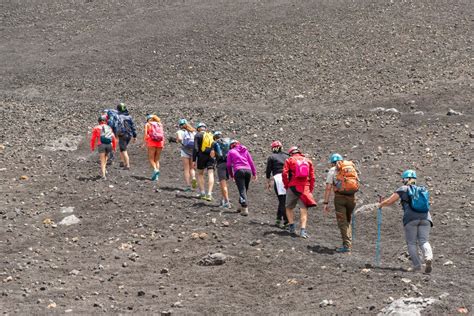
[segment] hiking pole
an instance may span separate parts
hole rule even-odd
[[[376,267],[380,267],[380,262],[381,234],[382,214],[382,209],[383,208],[379,207],[377,213],[377,233],[376,250],[376,254],[375,259]],[[382,200],[382,198],[379,194],[379,204]]]

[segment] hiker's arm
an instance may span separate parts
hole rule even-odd
[[[400,199],[398,193],[393,193],[389,198],[382,201],[378,206],[379,208],[391,205],[393,204]]]
[[[144,130],[144,139],[143,137],[144,143],[146,143],[146,139],[148,134],[148,124],[146,124]]]
[[[90,145],[91,151],[94,151],[95,147],[96,137],[97,139],[97,133],[95,127],[92,132],[91,140],[90,141]]]
[[[130,117],[130,122],[132,134],[132,135],[135,140],[137,136],[136,129],[134,122]]]
[[[315,172],[313,164],[310,161],[310,173],[309,178],[310,176],[309,182],[310,188],[310,192],[312,192],[314,191],[315,179]]]
[[[290,159],[287,159],[284,164],[283,172],[282,174],[282,178],[284,185],[285,189],[288,189],[289,179],[288,180],[289,169],[289,165],[288,160]]]

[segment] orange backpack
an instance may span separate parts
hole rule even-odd
[[[343,160],[336,163],[336,174],[335,187],[335,191],[343,194],[350,195],[355,194],[359,189],[359,180],[357,171],[355,166],[352,161],[345,161]]]

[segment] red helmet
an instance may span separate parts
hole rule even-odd
[[[298,147],[297,146],[293,146],[289,149],[288,154],[291,155],[292,155],[296,153],[301,153]]]
[[[273,141],[271,144],[271,148],[275,148],[282,147],[282,143],[281,142],[277,140],[278,141]]]

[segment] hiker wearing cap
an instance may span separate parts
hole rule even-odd
[[[223,136],[222,132],[216,130],[213,134],[214,139],[213,148],[216,156],[217,168],[217,174],[222,196],[222,198],[220,206],[224,208],[232,208],[229,200],[228,187],[227,182],[229,178],[227,167],[227,159],[228,153],[230,149],[230,139]]]
[[[188,123],[186,119],[180,119],[178,123],[179,125],[179,129],[176,134],[177,135],[176,140],[181,145],[180,150],[180,154],[183,165],[184,178],[186,186],[184,192],[189,192],[197,187],[197,181],[195,175],[195,171],[193,167],[193,159],[194,139],[196,134],[196,130]]]
[[[241,206],[238,210],[242,216],[248,216],[248,200],[247,193],[251,179],[255,181],[257,180],[257,175],[255,166],[252,158],[246,147],[240,144],[240,142],[236,140],[232,140],[230,143],[230,150],[227,156],[227,170],[230,177],[235,180],[239,193],[239,203]]]
[[[403,211],[403,223],[408,250],[413,266],[412,271],[420,271],[422,267],[422,262],[419,257],[418,252],[418,245],[420,248],[424,257],[425,267],[425,273],[431,273],[432,269],[433,254],[429,239],[430,232],[433,225],[432,218],[430,213],[429,194],[425,187],[415,185],[417,177],[415,170],[407,170],[402,173],[402,179],[403,185],[396,190],[391,196],[375,206],[381,208],[391,205],[400,200]]]
[[[300,237],[305,238],[309,237],[306,230],[308,212],[308,208],[316,206],[316,202],[314,199],[312,194],[314,189],[315,180],[314,169],[312,161],[304,156],[301,152],[298,147],[294,146],[289,149],[288,153],[290,157],[285,161],[282,175],[284,186],[286,190],[286,213],[289,224],[289,232],[293,235],[296,231],[296,226],[294,222],[294,209],[298,204],[300,207]]]
[[[212,192],[214,184],[215,153],[212,147],[214,140],[212,133],[208,132],[206,124],[201,122],[196,125],[197,131],[194,139],[193,160],[193,165],[196,170],[197,168],[197,179],[199,190],[198,198],[208,201],[212,201]],[[205,170],[207,170],[208,179],[207,192],[205,188],[205,181],[204,176]]]
[[[146,145],[148,153],[148,159],[153,171],[151,178],[152,181],[158,181],[160,174],[160,159],[162,151],[164,147],[164,132],[161,120],[157,115],[153,114],[146,115],[146,122],[144,130],[144,142]]]
[[[285,205],[286,197],[286,191],[283,182],[282,175],[284,164],[289,155],[282,151],[282,143],[279,141],[273,141],[271,145],[272,154],[268,157],[267,162],[266,168],[267,190],[271,191],[272,185],[279,201],[277,211],[276,221],[275,225],[280,228],[287,228],[288,224],[288,220],[286,214],[286,209]],[[273,176],[273,182],[271,177]]]
[[[130,170],[130,162],[128,153],[127,148],[129,143],[132,138],[135,143],[137,135],[134,122],[127,109],[124,103],[117,104],[118,119],[116,131],[116,134],[119,140],[119,146],[121,162],[120,165],[122,167],[126,170]]]
[[[102,179],[106,180],[106,167],[109,153],[116,150],[116,145],[117,141],[112,129],[107,123],[107,118],[105,115],[101,115],[98,119],[98,125],[93,128],[90,143],[91,152],[95,150],[96,142],[98,150],[100,159],[101,175]]]
[[[334,203],[337,223],[342,239],[342,247],[337,248],[335,252],[343,253],[347,253],[351,252],[352,246],[352,231],[351,222],[352,214],[356,205],[355,198],[355,194],[359,188],[359,181],[357,171],[353,162],[342,159],[344,158],[339,154],[336,153],[331,155],[329,160],[331,167],[328,172],[326,180],[326,184],[324,196],[323,209],[327,215],[329,212],[329,200],[331,191],[334,191]]]

